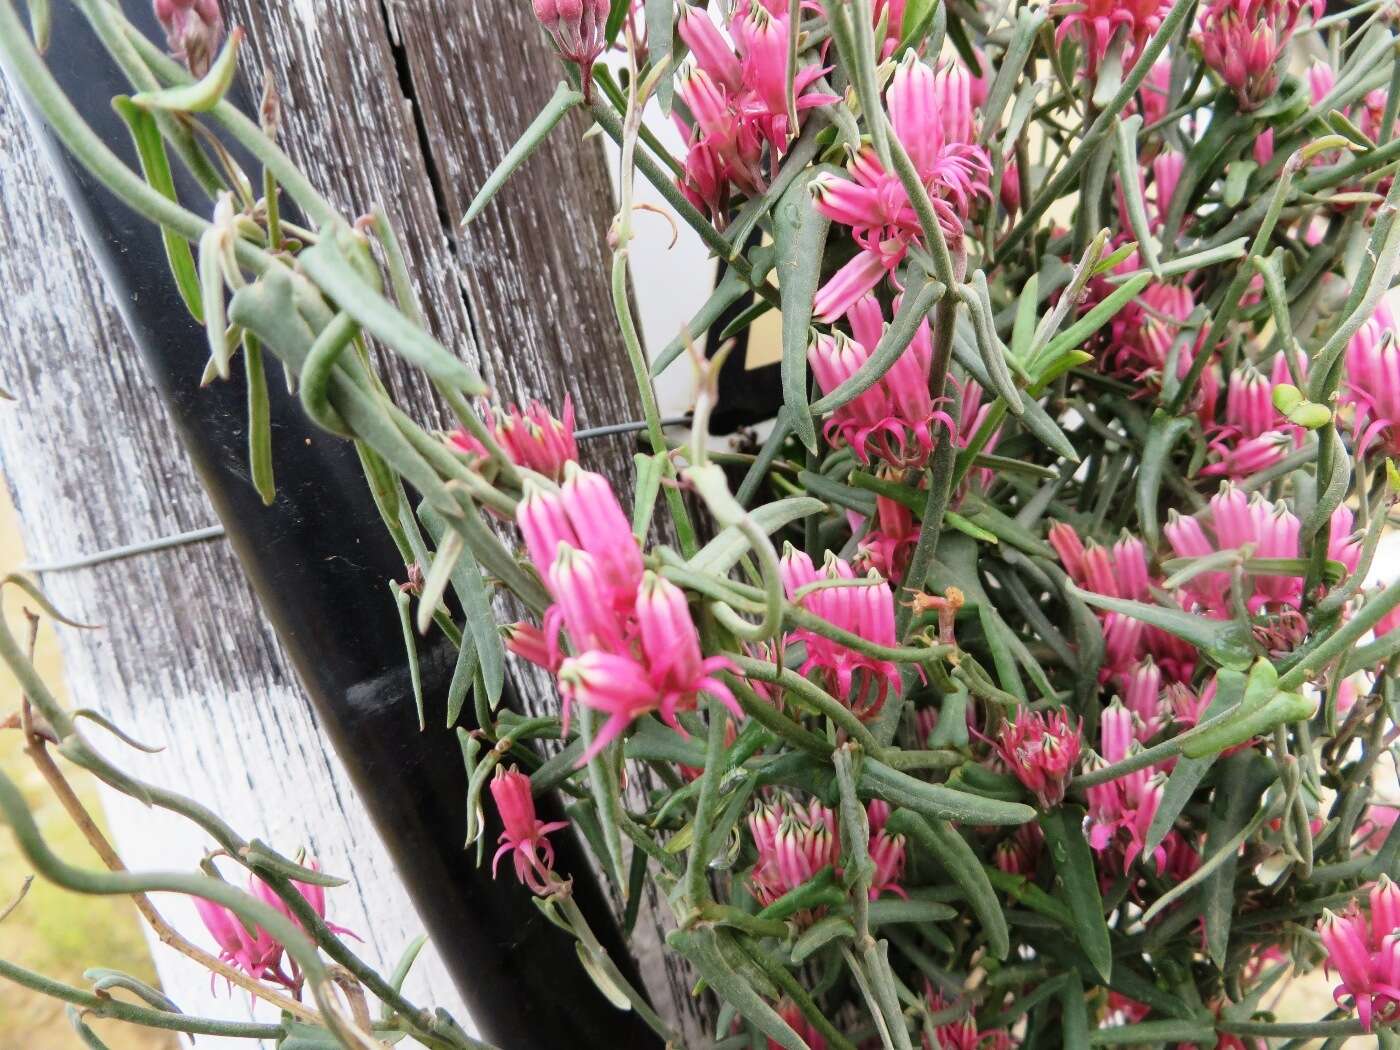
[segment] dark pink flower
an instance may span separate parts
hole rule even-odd
[[[813,799],[806,807],[782,803],[757,805],[747,820],[759,858],[750,876],[751,889],[760,904],[767,906],[809,880],[824,868],[833,867],[839,862],[840,846],[834,812]]]
[[[502,855],[511,853],[517,879],[538,895],[545,896],[560,888],[565,882],[553,871],[554,851],[546,835],[568,826],[568,821],[541,822],[536,815],[529,777],[514,768],[497,767],[490,785],[491,793],[504,827],[499,840],[501,844],[493,859],[493,878]]]
[[[1375,1022],[1393,1020],[1400,1010],[1400,888],[1383,875],[1370,891],[1370,918],[1354,904],[1340,915],[1328,910],[1324,912],[1317,929],[1326,950],[1326,970],[1337,972],[1340,982],[1333,991],[1337,1004],[1355,1008],[1365,1030],[1369,1032]]]
[[[1206,8],[1194,38],[1201,48],[1206,63],[1235,92],[1240,108],[1247,111],[1257,108],[1274,95],[1278,89],[1280,61],[1304,10],[1311,10],[1314,21],[1325,12],[1325,0],[1213,0]]]
[[[1019,709],[1014,720],[1004,724],[994,745],[1001,759],[1008,769],[1037,799],[1044,810],[1053,809],[1063,801],[1065,791],[1079,759],[1082,743],[1081,725],[1072,722],[1066,710],[1058,709],[1045,713]]]
[[[1121,67],[1124,72],[1130,69],[1159,27],[1171,6],[1170,0],[1054,0],[1050,6],[1051,13],[1060,16],[1055,39],[1060,42],[1070,35],[1076,36],[1083,48],[1089,76],[1095,76],[1116,37],[1120,40],[1122,48]]]

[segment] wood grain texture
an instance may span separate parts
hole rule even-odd
[[[283,99],[283,146],[348,216],[383,205],[403,239],[430,324],[448,346],[477,362],[503,399],[535,396],[556,405],[572,394],[581,427],[637,417],[638,407],[607,294],[605,229],[613,207],[604,164],[581,119],[570,118],[469,229],[457,225],[473,191],[554,89],[559,74],[524,1],[475,4],[349,0],[234,0],[228,19],[249,31],[245,70],[254,85],[270,69]],[[103,709],[138,735],[169,745],[159,757],[130,759],[142,775],[177,786],[213,791],[212,801],[245,833],[262,835],[287,851],[303,844],[355,884],[332,894],[336,920],[368,936],[367,954],[389,966],[418,925],[386,856],[363,846],[373,834],[228,549],[213,542],[50,577],[43,581],[64,609],[107,625],[101,633],[64,635],[65,664],[75,702]],[[0,339],[0,382],[21,400],[0,410],[0,459],[22,520],[31,559],[48,560],[205,525],[214,520],[13,102],[0,97],[0,285],[8,296]],[[109,813],[122,848],[134,866],[188,865],[207,842],[119,798]],[[701,1033],[683,969],[658,951],[665,905],[652,899],[635,938],[651,996],[697,1046]],[[247,1011],[244,996],[211,1000],[206,980],[162,951],[161,973],[186,1009]],[[401,403],[427,422],[445,422],[419,377],[390,369],[390,381]],[[588,459],[630,488],[632,445],[623,438],[590,445]],[[414,995],[452,1008],[457,1000],[440,966],[431,958],[415,973]],[[550,684],[516,666],[513,684],[530,707],[554,709]]]

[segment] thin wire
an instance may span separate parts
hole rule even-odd
[[[19,571],[35,573],[56,573],[76,570],[180,546],[224,538],[227,530],[221,525],[213,525],[197,529],[103,550],[87,555],[47,562],[26,562],[19,567]],[[645,420],[636,420],[627,422],[577,430],[573,433],[576,440],[581,440],[642,431],[648,426]],[[681,426],[691,423],[690,415],[665,418],[660,422],[664,426]]]
[[[27,562],[19,567],[21,571],[39,573],[64,572],[112,561],[120,560],[163,549],[222,538],[226,534],[222,525],[214,525],[141,542],[124,545],[69,559],[41,563]]]

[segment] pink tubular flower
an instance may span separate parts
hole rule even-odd
[[[704,693],[721,701],[738,720],[745,717],[730,689],[715,675],[718,671],[737,671],[732,661],[720,656],[702,658],[699,638],[684,594],[676,585],[648,571],[643,578],[636,601],[636,610],[642,650],[652,682],[659,695],[657,707],[662,721],[681,732],[677,712],[696,709],[698,694]]]
[[[906,899],[908,895],[899,883],[904,873],[906,851],[904,837],[888,832],[885,826],[890,814],[889,804],[881,800],[873,800],[866,805],[870,832],[868,848],[869,855],[875,866],[875,871],[869,891],[869,898],[873,901],[888,891]]]
[[[285,947],[260,925],[249,927],[231,909],[197,896],[193,901],[202,921],[219,946],[221,960],[257,979],[272,981],[296,992],[301,986],[301,976],[294,962],[286,972],[281,965]],[[263,880],[250,873],[247,884],[247,892],[298,926],[304,925],[287,903]],[[326,914],[325,887],[316,884],[293,881],[292,885],[318,917],[324,921]],[[328,929],[337,934],[354,936],[348,929],[327,922]],[[315,859],[305,861],[305,866],[314,871],[320,871]]]
[[[229,909],[206,899],[195,897],[193,902],[201,919],[218,946],[220,960],[256,979],[267,980],[290,986],[292,980],[279,968],[285,948],[260,925],[252,931]]]
[[[1392,1021],[1400,1010],[1400,924],[1400,889],[1383,874],[1370,891],[1370,919],[1354,903],[1341,916],[1327,909],[1317,925],[1326,952],[1326,968],[1328,972],[1335,970],[1340,980],[1333,993],[1338,1005],[1346,1006],[1349,998],[1366,1031],[1370,1031],[1375,1021]]]
[[[836,410],[823,427],[830,442],[848,445],[863,463],[870,463],[871,452],[896,468],[925,464],[934,447],[932,424],[935,414],[928,390],[927,367],[912,350],[907,350],[875,385]],[[809,352],[809,361],[820,388],[827,394],[855,373],[870,357],[870,348],[839,334],[817,336]]]
[[[1030,822],[1017,828],[1010,837],[1004,840],[996,846],[993,857],[994,864],[1000,870],[1007,873],[1029,877],[1034,875],[1043,843],[1043,835],[1038,824]]]
[[[1045,713],[1020,709],[1014,721],[1005,723],[994,745],[1002,761],[1021,783],[1037,797],[1042,809],[1048,810],[1057,807],[1063,800],[1069,780],[1079,759],[1082,742],[1081,726],[1071,721],[1069,714],[1061,708]]]
[[[1050,6],[1050,13],[1061,16],[1056,33],[1057,44],[1071,34],[1077,37],[1084,49],[1087,68],[1091,77],[1096,74],[1116,36],[1122,40],[1121,66],[1124,72],[1130,69],[1165,17],[1171,5],[1168,0],[1054,0]]]
[[[1400,350],[1396,344],[1396,323],[1390,307],[1383,301],[1374,314],[1351,339],[1345,353],[1345,378],[1339,401],[1354,407],[1353,431],[1361,455],[1377,442],[1384,455],[1400,455]]]
[[[203,77],[208,70],[223,41],[224,35],[224,21],[218,0],[154,0],[153,7],[155,15],[166,35],[173,57],[184,63],[195,77]]]
[[[853,581],[857,578],[849,563],[830,554],[820,574],[815,569],[808,554],[788,547],[782,560],[783,583],[789,600],[828,622],[879,645],[895,646],[893,595],[887,582],[873,575],[860,584],[817,587],[799,596],[798,592],[814,584],[831,581]],[[863,719],[872,718],[880,711],[891,689],[899,689],[899,676],[894,664],[871,656],[806,629],[798,629],[788,634],[788,642],[803,642],[807,657],[799,673],[819,670],[829,691]]]
[[[561,662],[556,647],[551,647],[546,635],[539,627],[523,621],[508,625],[504,628],[506,649],[514,654],[552,673],[556,673]]]
[[[1257,493],[1252,498],[1228,481],[1210,501],[1209,514],[1215,541],[1208,538],[1200,520],[1170,513],[1163,532],[1179,557],[1198,558],[1220,550],[1249,549],[1254,557],[1265,559],[1289,559],[1299,557],[1299,521],[1283,502],[1271,503]],[[1249,613],[1294,620],[1303,598],[1303,579],[1298,576],[1259,574],[1248,577],[1252,588],[1245,601]],[[1200,614],[1219,619],[1231,617],[1227,599],[1231,592],[1231,575],[1226,572],[1207,572],[1197,575],[1183,587],[1183,594]],[[1332,514],[1329,558],[1340,561],[1349,572],[1356,571],[1361,549],[1352,536],[1352,513],[1344,505]]]
[[[578,66],[586,101],[590,98],[592,66],[605,47],[604,32],[610,6],[608,0],[533,0],[533,8],[537,19],[551,37],[560,56]]]
[[[546,836],[550,833],[568,826],[568,821],[542,823],[536,815],[529,777],[513,768],[497,767],[489,787],[504,827],[499,840],[501,844],[493,859],[493,878],[502,856],[511,852],[517,879],[539,896],[546,896],[564,885],[565,881],[553,872],[554,855],[553,848]]]
[[[1121,853],[1125,873],[1142,852],[1146,834],[1159,807],[1165,782],[1164,773],[1149,766],[1087,789],[1089,817],[1089,843],[1095,851]],[[1128,757],[1136,748],[1147,729],[1134,713],[1115,700],[1102,713],[1100,721],[1100,754],[1104,763],[1113,765]],[[1160,844],[1153,853],[1159,870],[1165,862],[1165,852]]]
[[[532,402],[525,413],[513,405],[509,407],[503,420],[498,424],[490,413],[486,419],[494,427],[497,439],[515,464],[537,472],[557,481],[562,479],[566,463],[578,461],[578,447],[574,437],[575,416],[571,398],[566,396],[562,420],[554,417],[537,401]]]
[[[622,510],[608,480],[601,474],[584,470],[572,462],[565,465],[565,479],[560,489],[560,496],[570,524],[579,541],[578,546],[598,560],[613,594],[614,605],[619,608],[628,608],[640,582],[643,570],[641,549],[632,532],[630,521]]]
[[[1289,423],[1272,403],[1273,386],[1291,381],[1283,357],[1276,357],[1272,377],[1268,378],[1249,363],[1231,373],[1228,383],[1224,425],[1216,428],[1209,447],[1213,461],[1200,471],[1202,476],[1220,475],[1232,479],[1245,479],[1280,460],[1296,446],[1303,432],[1301,428]]]
[[[895,135],[906,149],[922,183],[928,191],[945,238],[960,245],[965,224],[977,196],[989,197],[990,162],[985,150],[976,144],[977,123],[973,111],[971,74],[956,64],[937,70],[923,62],[911,51],[896,69],[886,99]],[[849,180],[827,173],[812,182],[817,208],[833,220],[847,226],[862,251],[831,278],[817,293],[814,310],[819,320],[831,321],[842,315],[902,261],[910,244],[916,242],[922,230],[898,176],[885,171],[871,149],[864,149],[848,165]]]
[[[1235,93],[1241,109],[1247,111],[1257,108],[1274,95],[1278,87],[1280,61],[1304,9],[1311,10],[1313,19],[1320,18],[1325,10],[1324,0],[1213,0],[1206,9],[1194,38],[1202,49],[1205,61]]]

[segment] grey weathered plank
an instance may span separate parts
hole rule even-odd
[[[524,2],[444,5],[430,2],[235,0],[228,14],[251,34],[245,54],[254,82],[269,68],[283,96],[283,144],[347,215],[383,205],[404,239],[429,321],[447,344],[477,362],[504,398],[537,396],[555,405],[571,392],[583,426],[634,417],[638,410],[607,295],[604,232],[613,206],[597,146],[579,141],[584,122],[571,119],[469,230],[456,225],[475,187],[547,97],[559,75]],[[390,963],[417,923],[387,859],[361,847],[370,835],[367,821],[227,549],[215,542],[46,578],[60,604],[107,625],[101,635],[64,635],[69,685],[78,702],[101,707],[140,734],[169,742],[166,753],[137,763],[150,778],[212,791],[219,809],[286,848],[305,842],[331,870],[355,874],[355,885],[333,895],[338,921],[372,935],[368,952]],[[0,340],[0,380],[21,402],[0,410],[0,460],[23,521],[31,558],[45,560],[204,525],[213,517],[144,377],[126,335],[11,102],[0,97],[0,284],[8,298]],[[110,813],[122,846],[134,864],[188,863],[199,852],[199,839],[118,799]],[[644,922],[638,938],[652,995],[696,1033],[684,975],[655,951],[658,930]],[[209,1006],[207,983],[165,957],[161,971],[187,1008]],[[416,376],[391,375],[400,399],[426,421],[443,419]],[[616,477],[630,479],[629,445],[618,440],[590,448],[589,459]],[[430,961],[417,976],[420,998],[451,1004],[455,998],[441,969]],[[528,703],[552,706],[548,685],[523,672],[514,682]],[[238,995],[223,1005],[239,1013],[246,1005]]]

